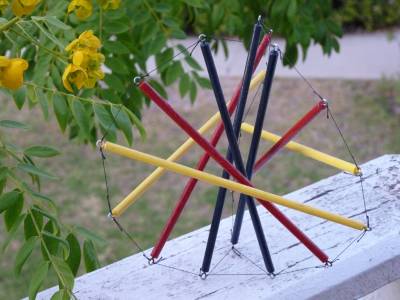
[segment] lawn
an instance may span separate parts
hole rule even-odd
[[[107,240],[107,244],[97,248],[102,264],[105,265],[134,253],[138,250],[122,235],[108,218],[103,173],[99,153],[94,147],[69,141],[66,135],[62,135],[54,119],[44,122],[39,109],[17,111],[11,99],[1,99],[0,119],[15,119],[30,124],[33,129],[28,131],[8,131],[10,140],[22,146],[41,144],[56,146],[63,154],[51,159],[39,161],[40,165],[62,178],[56,181],[44,181],[42,192],[56,199],[61,209],[60,213],[64,222],[88,227]],[[361,163],[384,154],[400,152],[399,117],[390,111],[380,81],[313,80],[315,87],[329,100],[330,106],[351,148]],[[187,179],[169,172],[134,205],[130,207],[120,219],[123,225],[144,248],[149,248],[154,244]],[[254,177],[254,182],[257,187],[279,194],[285,194],[339,171],[284,150]],[[264,128],[281,135],[316,102],[316,98],[303,81],[296,79],[278,79],[274,82]],[[143,142],[135,131],[134,148],[164,157],[169,156],[186,138],[185,134],[154,106],[143,111],[143,122],[147,130],[147,139]],[[111,191],[111,200],[114,206],[154,169],[143,164],[109,154],[106,161]],[[199,184],[172,235],[177,236],[210,223],[217,188],[205,184]],[[322,113],[295,139],[309,146],[350,161],[347,151],[330,119]],[[25,296],[27,289],[27,280],[34,266],[28,263],[23,279],[17,279],[13,273],[13,257],[19,245],[16,241],[0,259],[0,299],[13,299]],[[174,89],[170,89],[171,104],[198,128],[218,109],[209,90],[200,92],[194,106],[188,99],[180,100]],[[196,147],[180,161],[186,165],[194,166],[203,151]],[[258,99],[253,93],[249,98],[249,104],[255,99],[246,118],[247,122],[254,123]],[[225,78],[222,82],[228,98],[239,78]],[[244,132],[239,143],[246,157],[250,137]],[[219,175],[221,170],[212,160],[206,170]],[[223,215],[232,215],[230,195]],[[225,137],[218,147],[223,153],[227,146]],[[271,144],[261,141],[260,151],[264,152]],[[5,237],[0,224],[0,241]],[[119,142],[126,144],[122,137]]]

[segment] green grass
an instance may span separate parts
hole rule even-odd
[[[1,99],[0,119],[16,119],[32,125],[32,131],[9,131],[10,139],[22,146],[45,144],[54,146],[62,151],[62,155],[51,159],[38,161],[40,165],[61,177],[59,181],[43,181],[43,192],[56,199],[64,222],[88,227],[106,239],[108,244],[98,249],[102,265],[108,264],[136,252],[132,244],[122,235],[107,217],[107,209],[101,161],[97,150],[93,146],[77,144],[61,134],[54,118],[45,123],[39,109],[17,111],[10,99]],[[353,151],[361,163],[387,153],[400,153],[399,118],[386,109],[378,82],[326,80],[315,82],[315,86],[330,102],[331,107]],[[187,180],[169,172],[119,219],[123,225],[144,248],[152,247]],[[254,177],[256,186],[275,193],[282,194],[295,190],[339,171],[284,150]],[[298,80],[278,79],[274,84],[264,128],[281,134],[315,103],[315,98],[304,83]],[[154,106],[143,112],[143,121],[147,130],[148,137],[146,141],[141,141],[137,134],[134,147],[140,150],[166,157],[186,139],[185,135]],[[154,168],[123,158],[107,155],[107,168],[111,190],[111,199],[114,206],[151,172]],[[196,189],[173,233],[174,237],[210,223],[217,188],[201,183]],[[330,120],[322,112],[295,140],[350,161],[349,156]],[[32,263],[27,265],[21,278],[13,276],[13,260],[20,243],[15,242],[0,260],[0,299],[16,299],[27,294],[27,281],[34,267]],[[172,89],[171,103],[197,127],[209,118],[217,109],[209,91],[201,92],[193,107],[186,101],[179,100]],[[202,152],[197,146],[180,161],[188,166],[194,166]],[[245,156],[250,142],[250,136],[243,132],[240,144]],[[232,90],[238,78],[223,80],[225,91]],[[245,120],[254,124],[257,100]],[[221,170],[214,162],[210,162],[207,171],[220,175]],[[227,146],[225,137],[219,146],[220,151],[226,151]],[[263,152],[271,145],[261,141],[259,150]],[[231,215],[231,204],[225,208],[224,216]],[[1,233],[0,242],[4,236],[4,231],[0,228]]]

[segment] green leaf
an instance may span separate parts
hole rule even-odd
[[[36,226],[40,229],[38,230],[41,231],[43,226],[43,216],[37,212],[36,211],[32,211],[32,213],[27,215],[24,221],[24,230],[25,240],[27,240],[32,237],[35,236],[39,236],[39,232],[37,231]],[[34,216],[35,224],[33,221],[32,214]]]
[[[195,101],[197,94],[197,87],[195,83],[195,82],[192,81],[190,88],[190,99],[192,103]]]
[[[71,100],[71,107],[72,113],[79,127],[87,138],[90,139],[90,128],[89,117],[87,113],[83,104],[79,101],[75,99],[76,100]]]
[[[175,61],[166,71],[165,80],[165,84],[168,85],[169,85],[176,81],[183,72],[183,69],[181,64],[179,61]]]
[[[48,85],[57,87],[58,90],[62,90],[65,89],[65,88],[62,83],[62,78],[61,73],[59,69],[56,65],[54,65],[50,67],[50,73],[51,77],[50,84]],[[49,91],[49,94],[53,92],[51,91]]]
[[[59,49],[63,51],[65,47],[57,37],[52,33],[48,31],[38,22],[34,20],[33,19],[33,24],[35,24],[42,33],[56,45],[60,48]]]
[[[104,30],[105,31],[112,34],[118,34],[123,33],[129,30],[130,28],[129,24],[124,23],[126,22],[118,21],[111,21],[105,23]]]
[[[54,256],[51,257],[55,265],[53,268],[56,267],[59,272],[61,276],[61,278],[59,278],[59,282],[60,288],[65,288],[69,290],[72,290],[74,285],[74,276],[70,268],[66,262],[62,259],[58,257]]]
[[[143,140],[144,139],[146,138],[146,132],[144,127],[143,126],[143,125],[139,119],[133,112],[128,109],[127,110],[124,106],[124,111],[128,114],[133,124],[135,125],[139,132]]]
[[[21,88],[14,92],[13,93],[13,98],[16,105],[18,109],[21,109],[23,106],[25,102],[26,94],[26,89],[25,87],[21,87]]]
[[[64,132],[68,121],[69,114],[69,110],[65,97],[62,96],[58,94],[54,94],[53,99],[53,108],[59,125],[62,132]]]
[[[125,93],[125,86],[123,82],[122,82],[120,78],[113,74],[106,74],[104,80],[110,89],[113,89],[119,92]]]
[[[71,27],[59,20],[57,17],[53,16],[48,16],[48,15],[42,18],[49,24],[47,25],[51,25],[59,29],[64,30],[70,30],[71,28]],[[33,16],[32,18],[34,18]]]
[[[104,13],[106,18],[111,20],[112,19],[120,19],[126,17],[126,11],[122,9],[118,9],[114,10],[107,10],[102,12]]]
[[[109,58],[106,58],[105,65],[109,67],[112,71],[113,73],[124,74],[122,75],[127,75],[131,73],[131,71],[127,65],[127,62],[125,62],[121,59],[113,57]]]
[[[122,102],[120,97],[119,97],[117,93],[115,93],[113,89],[103,89],[101,90],[102,98],[104,99],[115,104],[118,104]]]
[[[32,237],[26,241],[19,250],[16,256],[14,270],[17,276],[20,274],[23,266],[27,259],[28,259],[34,248],[37,240],[37,237]]]
[[[60,153],[57,149],[47,146],[32,146],[24,150],[24,154],[29,156],[42,157],[52,157],[60,154]]]
[[[194,73],[194,76],[197,83],[202,87],[207,89],[211,89],[212,87],[210,82],[208,78],[202,77],[200,76],[196,73]]]
[[[39,213],[53,222],[53,224],[46,224],[45,228],[46,227],[48,232],[52,232],[56,231],[55,228],[58,227],[58,221],[56,217],[50,213],[43,210],[37,206],[36,205],[31,208],[33,212],[34,211],[35,211]],[[49,228],[51,227],[50,225],[54,226],[54,228]]]
[[[117,54],[126,54],[130,53],[130,49],[121,42],[117,41],[104,41],[103,46],[103,48],[110,52],[110,53]]]
[[[298,57],[298,50],[296,45],[291,44],[287,44],[285,51],[284,57],[283,61],[285,66],[286,65],[293,66],[296,61],[297,61]]]
[[[55,244],[58,243],[57,250],[60,245],[64,248],[65,252],[65,256],[68,257],[70,252],[69,243],[60,237],[56,235],[46,231],[43,231],[42,234],[45,240],[46,240],[46,244],[49,243]],[[55,248],[57,247],[55,246],[54,246]]]
[[[140,33],[140,42],[144,47],[149,43],[151,43],[154,39],[158,37],[158,35],[159,31],[158,26],[143,26],[139,33]]]
[[[171,37],[178,39],[185,39],[187,37],[186,33],[182,30],[178,28],[173,28],[171,31]]]
[[[7,209],[4,215],[4,219],[6,227],[7,230],[10,231],[12,227],[18,219],[22,211],[24,204],[24,198],[22,193],[18,193],[20,194],[17,197],[17,199],[13,205]]]
[[[43,240],[44,244],[42,243],[41,245],[42,255],[45,260],[49,260],[48,253],[49,252],[51,256],[52,255],[56,255],[58,254],[59,246],[59,242],[56,240],[51,238],[46,235],[43,235]],[[53,220],[49,220],[44,227],[42,231],[43,234],[45,232],[50,233],[57,233],[57,229],[54,224]]]
[[[173,57],[174,52],[172,48],[168,48],[163,51],[155,55],[156,67],[157,65],[158,72],[163,72],[168,66]]]
[[[205,1],[203,0],[183,0],[183,2],[184,2],[190,6],[197,8],[202,8],[206,6],[207,5]]]
[[[30,85],[28,85],[27,88],[27,97],[30,102],[30,104],[36,104],[38,102],[38,98],[36,92],[35,87],[34,87]]]
[[[75,277],[77,273],[78,272],[81,260],[81,251],[79,241],[76,236],[72,233],[70,233],[66,238],[66,239],[69,244],[70,251],[66,261],[67,263],[71,269]]]
[[[50,198],[40,193],[33,191],[31,191],[32,198],[33,197],[37,199],[43,201],[41,200],[45,201],[45,202],[53,207],[54,210],[55,206],[54,200],[53,200]]]
[[[69,297],[70,293],[67,289],[60,289],[55,293],[53,294],[50,300],[70,300],[71,297],[70,296]]]
[[[194,69],[200,71],[204,70],[203,69],[197,62],[197,61],[190,56],[187,56],[186,55],[185,60],[188,64],[189,65]]]
[[[162,13],[167,13],[171,10],[171,6],[167,4],[163,3],[156,3],[154,6],[154,8],[157,12]]]
[[[38,85],[45,85],[47,80],[51,78],[54,83],[58,79],[50,69],[57,69],[56,65],[51,63],[51,61],[53,58],[48,52],[41,48],[38,48],[37,54],[31,59],[35,61],[33,68],[32,78],[31,81]],[[33,89],[29,90],[28,88],[28,95],[30,94],[32,95],[27,97],[32,97],[38,98],[38,95],[36,95],[36,88],[29,86]],[[47,76],[50,72],[51,77]],[[34,100],[40,100],[39,98]],[[60,82],[61,84],[61,79]]]
[[[49,268],[50,263],[46,261],[42,261],[37,267],[36,265],[36,270],[33,274],[29,284],[29,300],[33,300],[36,299],[36,296],[44,281],[47,276]]]
[[[83,246],[83,254],[86,271],[89,272],[93,271],[99,268],[100,266],[93,243],[91,240],[85,240]]]
[[[6,186],[7,181],[7,177],[6,176],[1,178],[0,179],[0,194],[2,194],[5,186]]]
[[[76,226],[76,228],[75,228],[77,232],[87,239],[91,240],[97,243],[100,247],[106,245],[107,243],[107,241],[95,233],[86,228],[80,226]]]
[[[21,195],[21,192],[17,190],[15,190],[4,194],[0,196],[0,213],[1,213],[6,210],[15,205],[18,201]]]
[[[287,16],[289,20],[293,20],[295,18],[297,10],[297,0],[290,0],[287,9]]]
[[[158,53],[165,47],[166,43],[166,38],[164,34],[160,32],[155,36],[155,37],[146,44],[144,48],[147,54],[156,54]]]
[[[22,222],[26,216],[26,214],[21,214],[23,215],[20,215],[8,231],[9,233],[2,246],[1,253],[4,253],[10,242],[16,237],[18,229]]]
[[[0,120],[0,125],[1,127],[12,128],[28,129],[31,128],[27,125],[23,123],[17,121],[9,120]]]
[[[47,97],[41,89],[37,89],[36,91],[38,100],[43,113],[44,119],[47,120],[48,120],[49,112],[49,104],[47,100]]]
[[[115,129],[114,121],[111,115],[104,105],[98,104],[93,104],[93,109],[98,120],[102,127],[107,130],[111,130],[114,131]]]
[[[121,107],[112,106],[111,109],[112,114],[119,129],[121,129],[124,134],[129,145],[131,145],[133,140],[132,131],[132,127],[130,119],[128,115],[121,105]]]
[[[181,76],[180,80],[179,85],[180,96],[183,97],[186,95],[190,88],[190,76],[185,73]]]
[[[18,169],[22,171],[26,172],[30,174],[39,176],[44,178],[53,179],[57,179],[59,178],[54,175],[52,175],[52,174],[40,169],[37,167],[30,164],[24,163],[19,163],[17,166]]]

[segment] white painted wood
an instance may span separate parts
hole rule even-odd
[[[400,155],[385,155],[362,165],[367,203],[373,229],[358,243],[354,245],[330,268],[316,268],[280,275],[273,279],[266,276],[249,275],[237,276],[229,275],[209,276],[205,281],[196,276],[155,265],[149,266],[141,254],[131,256],[77,279],[75,287],[75,293],[78,299],[257,299],[353,299],[361,297],[383,286],[400,278]],[[341,173],[286,195],[286,197],[353,218],[364,221],[363,208],[359,178]],[[260,215],[277,271],[284,269],[290,271],[320,264],[318,260],[260,206]],[[314,217],[286,209],[282,210],[315,242],[333,259],[339,253],[361,232]],[[205,227],[170,241],[166,245],[163,255],[167,258],[163,263],[197,273],[201,265],[209,227]],[[262,266],[261,258],[249,216],[246,212],[238,249],[245,255]],[[245,258],[241,258],[231,252],[213,272],[218,273],[260,273],[260,271]],[[214,264],[230,250],[230,238],[231,218],[222,221],[213,261]],[[49,299],[54,289],[41,292],[38,299]]]

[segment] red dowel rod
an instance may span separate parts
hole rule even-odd
[[[162,231],[158,241],[151,252],[151,256],[154,258],[158,258],[175,225],[192,193],[198,181],[196,179],[190,178],[187,183],[175,207]],[[263,38],[259,45],[257,50],[253,72],[254,72],[261,60],[271,40],[271,34],[266,34]],[[241,81],[237,87],[234,94],[229,103],[228,108],[229,113],[232,114],[237,106],[240,94],[241,86]],[[210,144],[215,147],[216,146],[224,131],[224,127],[222,122],[220,122],[211,137]],[[207,152],[203,154],[196,167],[199,170],[204,170],[208,162],[210,157]]]
[[[254,167],[254,172],[256,172],[264,165],[280,150],[296,136],[306,125],[310,122],[323,110],[328,106],[325,100],[321,100],[313,106],[311,110],[310,110],[297,122],[277,141],[271,148],[258,159]]]
[[[176,112],[168,102],[164,99],[146,82],[142,81],[138,86],[143,93],[148,97],[163,111],[182,129],[222,167],[234,178],[240,183],[253,187],[252,183],[230,163],[203,137],[181,116]],[[325,264],[328,260],[328,256],[320,249],[283,214],[276,206],[269,202],[262,201],[257,199],[272,215],[276,218],[313,253]]]

